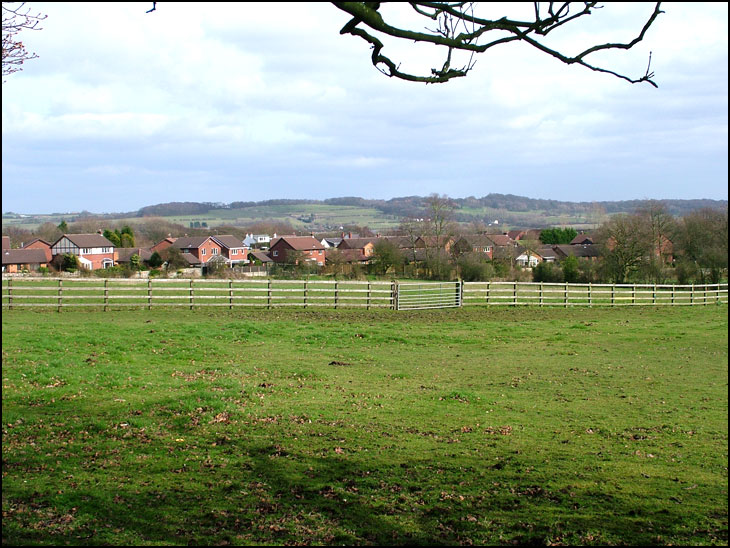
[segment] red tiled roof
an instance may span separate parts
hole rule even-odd
[[[210,237],[208,236],[199,236],[189,237],[188,236],[184,237],[178,238],[171,244],[175,247],[179,249],[183,249],[198,248],[206,242]]]
[[[211,237],[214,241],[224,247],[229,249],[234,248],[240,248],[245,247],[242,241],[234,236],[230,235],[216,235]]]
[[[282,241],[289,245],[293,249],[298,251],[317,250],[321,250],[325,249],[321,242],[310,236],[283,236],[271,241],[271,249]]]

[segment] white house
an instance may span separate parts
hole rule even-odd
[[[246,235],[243,241],[244,245],[249,248],[267,246],[271,243],[272,237],[267,234],[246,234]],[[275,232],[273,238],[278,237]]]

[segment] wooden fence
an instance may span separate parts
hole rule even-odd
[[[413,292],[414,284],[393,282],[282,280],[141,279],[44,278],[19,277],[2,279],[2,309],[26,307],[67,308],[71,307],[120,308],[186,307],[190,309],[213,306],[233,308],[238,307],[326,307],[397,308],[399,293]],[[569,284],[503,282],[452,282],[448,290],[448,305],[557,306],[704,305],[728,302],[728,284],[698,285],[645,285]],[[429,285],[437,286],[445,284],[423,282],[415,285],[430,295]]]
[[[682,305],[703,305],[728,302],[728,284],[692,285],[618,284],[525,283],[513,282],[464,282],[463,297],[464,305],[495,305],[576,306],[616,306],[639,305],[647,306]]]
[[[146,308],[174,306],[192,308],[216,306],[232,308],[237,307],[278,307],[285,306],[338,308],[342,307],[393,308],[395,283],[386,282],[279,280],[149,279],[145,280],[112,278],[105,279],[33,278],[9,278],[2,281],[2,307],[10,309],[17,307],[47,307],[60,309],[70,307],[97,307],[106,310],[123,307]]]

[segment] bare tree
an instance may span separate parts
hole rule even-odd
[[[639,215],[618,214],[611,217],[597,232],[597,242],[602,248],[602,266],[607,278],[616,283],[626,283],[633,274],[638,271],[644,261],[652,252],[652,244],[647,241],[645,227]]]
[[[25,6],[25,2],[2,2],[2,73],[4,77],[21,70],[24,62],[38,57],[35,53],[29,53],[22,42],[18,38],[19,33],[24,30],[41,30],[38,24],[47,17],[41,14],[32,15],[30,8]]]
[[[436,248],[441,248],[445,247],[446,239],[455,229],[452,222],[453,214],[456,206],[452,200],[446,195],[439,195],[435,193],[426,198],[427,210],[430,217],[429,221],[429,231],[434,239],[434,244]]]
[[[371,57],[373,65],[385,75],[409,81],[432,83],[446,82],[453,78],[466,76],[475,64],[474,55],[512,42],[523,42],[568,65],[577,64],[594,71],[607,73],[632,83],[647,82],[656,87],[650,67],[651,53],[645,75],[633,78],[588,62],[588,57],[597,52],[609,50],[628,50],[641,41],[658,16],[662,13],[659,1],[636,36],[629,42],[611,42],[593,45],[572,56],[547,45],[546,36],[569,23],[572,28],[577,21],[602,7],[596,2],[557,2],[534,3],[534,16],[527,20],[513,19],[506,16],[495,19],[479,17],[477,2],[408,2],[420,22],[424,21],[436,28],[413,30],[421,25],[413,24],[408,28],[391,24],[392,18],[383,14],[380,2],[333,2],[336,7],[353,17],[341,30],[339,34],[348,34],[359,37],[369,43],[373,51]],[[445,60],[439,68],[432,68],[430,75],[419,75],[401,70],[400,64],[383,53],[384,43],[372,32],[410,42],[432,44],[445,49]],[[470,56],[460,68],[452,66],[452,54],[456,51],[466,52]]]

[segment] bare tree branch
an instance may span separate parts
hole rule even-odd
[[[506,43],[522,41],[566,64],[577,64],[594,71],[607,73],[632,83],[647,82],[656,87],[650,67],[642,77],[634,78],[588,62],[585,58],[599,51],[622,49],[628,50],[644,39],[647,31],[661,13],[661,2],[656,3],[653,11],[637,36],[627,43],[608,43],[594,45],[575,55],[568,55],[546,45],[541,39],[554,30],[588,15],[600,7],[597,2],[582,2],[578,11],[571,12],[572,2],[549,2],[546,9],[538,2],[534,2],[534,19],[527,21],[514,20],[504,17],[497,19],[485,19],[474,15],[474,2],[409,2],[410,7],[421,17],[437,22],[436,29],[413,30],[394,26],[386,21],[380,11],[381,2],[332,2],[336,7],[352,16],[351,20],[340,30],[340,34],[349,34],[360,37],[371,45],[373,52],[371,57],[373,65],[383,74],[405,80],[428,83],[441,83],[457,77],[464,77],[474,66],[473,55]],[[427,43],[446,48],[446,59],[440,69],[432,68],[430,75],[419,75],[401,71],[400,65],[383,53],[384,43],[371,31],[392,37],[420,43]],[[460,68],[451,68],[453,50],[472,52],[472,57],[466,65]],[[486,41],[485,36],[491,32],[498,37]]]
[[[22,42],[16,36],[23,30],[40,30],[39,23],[47,17],[40,14],[32,15],[30,9],[25,7],[25,2],[2,2],[2,73],[4,77],[21,70],[24,62],[39,57],[34,53],[29,53]]]

